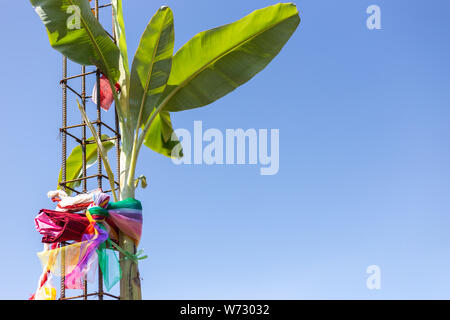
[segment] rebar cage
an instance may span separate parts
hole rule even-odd
[[[106,132],[111,135],[101,141],[115,141],[116,172],[115,190],[119,193],[120,179],[120,134],[116,106],[107,113],[101,111],[100,104],[100,70],[92,66],[92,70],[85,66],[81,66],[70,61],[63,56],[62,78],[60,82],[62,89],[62,125],[60,129],[62,148],[62,175],[59,185],[63,190],[78,194],[86,193],[91,189],[98,188],[102,189],[103,181],[109,178],[103,174],[103,168],[100,153],[97,151],[97,163],[96,168],[90,169],[91,165],[86,158],[86,145],[96,142],[87,137],[87,126],[79,113],[77,106],[77,98],[88,115],[92,114],[90,118],[100,138]],[[65,285],[65,276],[60,277],[60,300],[97,298],[101,301],[105,298],[120,299],[120,297],[104,291],[103,286],[103,275],[98,265],[98,291],[88,293],[88,281],[84,278],[83,294],[67,295]],[[105,30],[112,40],[116,42],[114,26],[111,0],[100,1],[94,0],[92,10],[98,21],[104,26]],[[67,167],[68,147],[80,146],[82,151],[82,172],[81,177],[67,181]],[[87,96],[86,89],[88,84],[92,85],[97,84],[97,106],[90,102],[91,96]],[[106,31],[107,20],[111,21],[111,32]],[[67,185],[75,183],[80,186],[76,188]],[[62,267],[64,271],[64,257],[62,257]],[[65,242],[59,245],[63,246],[70,244]],[[102,191],[107,193],[112,191],[111,189]],[[96,173],[87,172],[96,169]],[[74,123],[69,119],[76,119]]]

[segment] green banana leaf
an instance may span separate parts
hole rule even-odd
[[[278,4],[255,11],[247,16],[233,23],[216,28],[200,33],[190,40],[175,54],[171,72],[165,92],[159,104],[164,111],[180,111],[205,106],[224,96],[249,80],[268,65],[273,58],[277,55],[296,29],[300,22],[300,18],[295,4],[289,3],[287,4]]]
[[[69,59],[77,63],[84,65],[95,65],[115,84],[118,80],[120,75],[119,62],[120,51],[94,16],[91,10],[88,0],[30,0],[33,7],[46,27],[50,43],[52,47],[60,52]],[[79,26],[74,26],[73,21],[79,21]]]
[[[135,129],[144,128],[155,107],[156,103],[164,91],[171,69],[174,44],[174,34],[173,15],[172,11],[169,7],[163,6],[156,13],[152,18],[142,36],[132,64],[130,87],[130,99],[129,97],[130,110],[129,114],[132,122],[137,127]],[[166,156],[171,156],[172,148],[179,143],[178,140],[171,141],[171,137],[173,132],[169,112],[162,114],[158,114],[151,126],[144,140],[144,145],[157,152]]]
[[[130,92],[130,114],[133,122],[139,128],[145,125],[157,102],[164,90],[171,70],[174,45],[174,37],[173,14],[170,8],[166,7],[161,7],[152,18],[143,34],[134,58],[131,71]]]
[[[118,82],[121,88],[121,93],[119,97],[119,105],[122,112],[120,116],[129,114],[128,96],[130,76],[128,58],[128,52],[125,31],[125,25],[123,15],[123,11],[122,0],[113,0],[111,1],[114,19],[113,20],[113,26],[115,34],[116,41],[118,46],[120,50],[120,54],[119,63],[120,74]],[[124,127],[123,129],[123,135],[127,131]]]
[[[114,25],[114,29],[117,41],[121,56],[123,72],[129,73],[128,54],[126,38],[125,33],[125,25],[123,15],[123,11],[122,0],[112,0],[112,5],[114,17],[113,21]]]
[[[150,126],[150,128],[144,139],[144,145],[157,152],[165,156],[172,158],[180,158],[184,156],[180,145],[179,154],[172,154],[173,149],[180,143],[177,137],[172,133],[174,133],[172,126],[169,112],[163,111],[157,114]],[[172,141],[172,134],[174,139]]]
[[[76,179],[81,178],[82,174],[83,164],[83,155],[81,145],[77,145],[71,152],[66,162],[66,181],[68,181]],[[97,146],[94,142],[86,145],[86,164],[87,168],[88,168],[95,164],[98,158],[97,153]],[[109,151],[114,147],[114,143],[111,141],[104,141],[103,144],[105,150]],[[81,185],[81,181],[70,183],[66,185],[73,189],[77,188]],[[58,183],[58,189],[62,189],[59,184],[62,180],[62,168],[59,174]],[[110,139],[106,134],[102,135],[102,140]],[[73,193],[67,188],[67,194],[71,195]],[[93,136],[86,141],[94,141]]]

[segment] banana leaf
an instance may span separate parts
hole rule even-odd
[[[205,106],[224,96],[249,80],[268,65],[280,51],[296,29],[300,22],[300,18],[295,3],[278,4],[257,10],[238,21],[200,33],[185,44],[174,56],[171,72],[165,92],[159,105],[167,111],[180,111]]]
[[[30,0],[33,7],[46,27],[51,46],[69,59],[82,65],[95,65],[115,84],[119,79],[120,73],[119,62],[120,51],[98,21],[93,14],[88,0]]]

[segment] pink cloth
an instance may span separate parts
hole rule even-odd
[[[142,230],[143,221],[141,213],[136,213],[136,210],[128,209],[130,210],[123,209],[118,210],[109,210],[109,218],[114,224],[120,230],[126,234],[133,239],[136,245],[138,245],[140,241]]]
[[[100,78],[100,106],[103,110],[108,111],[114,101],[114,96],[110,86],[108,78],[104,75],[103,74]],[[93,90],[92,97],[92,101],[96,104],[98,104],[97,93],[97,83],[96,83]],[[121,91],[120,90],[120,85],[116,83],[115,87],[117,92]]]
[[[60,226],[56,225],[46,213],[41,211],[36,217],[35,220],[35,226],[36,228],[39,233],[48,235],[56,238],[61,232],[64,229]]]

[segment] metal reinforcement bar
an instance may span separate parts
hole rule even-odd
[[[59,130],[62,138],[62,153],[61,180],[59,183],[59,187],[64,190],[71,191],[77,194],[88,193],[88,181],[92,179],[97,181],[97,187],[101,189],[103,179],[109,179],[104,175],[100,153],[97,153],[97,174],[88,175],[87,172],[86,146],[96,142],[87,139],[87,124],[81,119],[82,123],[72,125],[68,125],[68,93],[74,94],[77,98],[81,99],[82,106],[86,111],[86,102],[91,96],[86,96],[86,83],[87,77],[94,76],[97,84],[97,93],[96,120],[91,123],[97,127],[97,134],[101,137],[103,127],[112,132],[114,136],[107,139],[102,139],[103,142],[108,141],[114,141],[117,159],[117,178],[115,190],[119,191],[120,181],[120,132],[116,108],[115,110],[114,124],[109,125],[102,120],[100,104],[100,70],[96,70],[87,72],[85,66],[81,66],[81,73],[73,75],[69,75],[68,64],[67,58],[63,56],[63,66],[62,79],[59,81],[62,88],[62,125]],[[99,265],[98,268],[98,288],[96,292],[89,293],[88,289],[87,279],[84,279],[83,286],[83,294],[67,297],[65,283],[65,254],[62,250],[61,259],[61,267],[62,273],[60,287],[60,300],[65,300],[82,299],[86,300],[90,297],[97,297],[100,301],[105,297],[109,297],[115,299],[121,299],[119,297],[103,291],[103,276]],[[82,152],[82,174],[80,178],[67,180],[67,137],[73,138],[75,142],[81,146]],[[99,0],[95,0],[95,5],[92,9],[97,19],[100,20],[100,10],[111,7],[111,2],[99,5]],[[69,85],[70,81],[81,80],[81,92],[77,91],[73,86]],[[81,128],[81,136],[78,136],[69,130],[78,128]],[[78,183],[81,185],[80,190],[67,186],[73,183]],[[111,34],[105,30],[110,37],[116,42],[114,28]],[[63,247],[71,243],[62,242],[59,247]],[[113,190],[106,190],[105,194]]]

